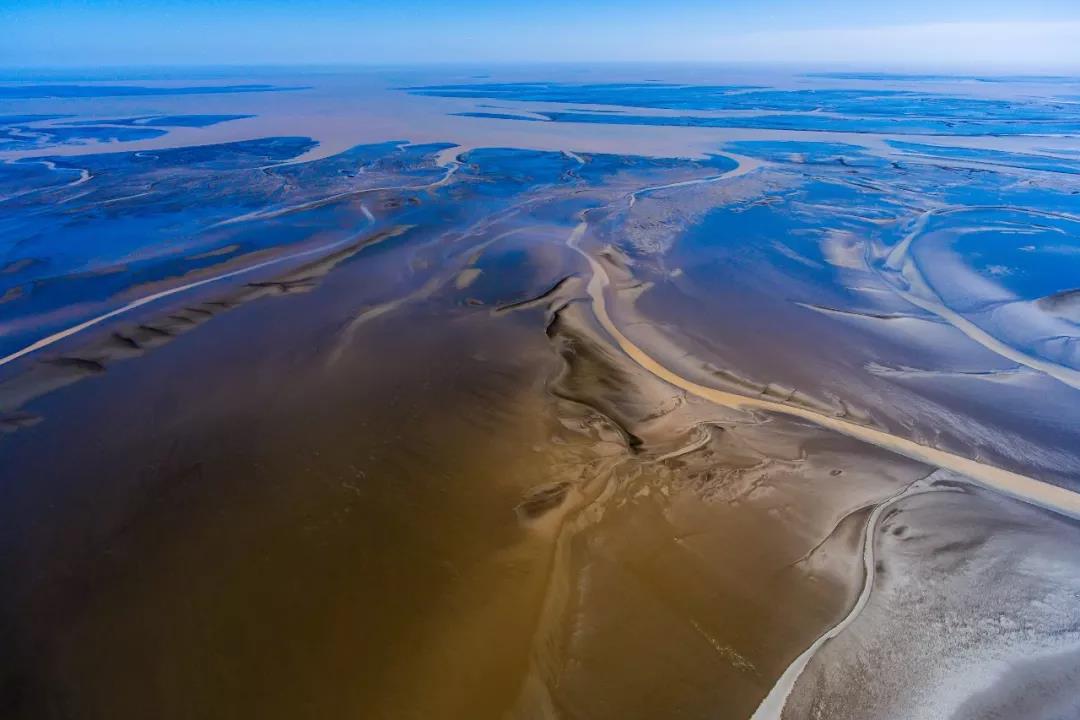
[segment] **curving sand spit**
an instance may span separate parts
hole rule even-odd
[[[1007,206],[951,206],[928,211],[920,217],[911,231],[887,255],[884,265],[884,271],[877,271],[879,275],[896,294],[911,304],[935,315],[990,351],[1014,362],[1045,374],[1073,388],[1080,389],[1080,371],[1062,364],[1026,353],[1001,340],[947,306],[930,287],[923,277],[916,263],[910,258],[910,246],[924,231],[931,217],[983,209],[1014,209]],[[1052,217],[1075,220],[1072,215],[1046,214]],[[869,261],[868,267],[875,267]]]
[[[241,275],[284,262],[330,251],[356,240],[363,233],[356,233],[344,239],[311,249],[283,256],[208,278],[178,286],[144,297],[43,338],[8,355],[0,358],[0,367],[79,333],[112,318],[164,298],[211,283]],[[269,210],[251,212],[225,220],[210,226],[210,228],[258,220],[264,220],[324,206],[345,198],[392,190],[432,190],[449,183],[461,165],[458,157],[470,148],[462,146],[453,146],[439,152],[436,156],[436,165],[446,171],[440,178],[430,183],[414,186],[388,186],[352,190],[291,206]],[[369,226],[374,224],[376,218],[364,204],[360,206]],[[68,186],[78,185],[90,179],[90,172],[83,170],[78,179]],[[49,161],[44,161],[52,168],[54,164]]]
[[[688,180],[647,187],[632,192],[629,196],[628,207],[632,208],[636,203],[638,196],[651,192],[713,182],[725,179],[729,179],[747,174],[763,166],[764,162],[754,158],[727,152],[721,153],[717,152],[716,155],[721,155],[730,159],[737,163],[736,167],[731,170],[709,178]]]
[[[882,516],[888,508],[903,499],[919,493],[936,491],[927,484],[932,475],[908,485],[876,505],[866,522],[863,532],[862,548],[863,570],[863,584],[856,602],[842,619],[823,633],[802,653],[790,664],[751,717],[751,720],[779,720],[787,700],[797,681],[817,652],[824,644],[841,633],[856,620],[869,601],[874,583],[876,561],[874,551],[876,529]]]
[[[220,221],[208,227],[210,229],[251,221],[272,219],[308,210],[320,208],[343,199],[380,192],[393,191],[428,191],[447,185],[461,166],[458,157],[469,149],[462,146],[453,146],[437,153],[435,157],[436,166],[444,169],[445,173],[435,181],[423,184],[407,186],[396,185],[352,189],[293,205],[267,210],[257,210]],[[362,206],[363,213],[371,221],[375,221],[369,210]]]
[[[567,238],[567,245],[587,260],[591,271],[586,290],[591,300],[592,308],[600,324],[622,350],[639,365],[661,379],[694,395],[725,407],[772,412],[800,418],[845,435],[897,453],[932,466],[948,469],[968,477],[985,486],[1023,501],[1037,505],[1074,518],[1080,518],[1080,494],[1058,486],[906,439],[884,431],[804,408],[755,397],[744,396],[695,383],[675,373],[650,356],[622,333],[608,314],[604,291],[611,282],[603,266],[578,245],[588,228],[588,221],[584,217]],[[723,176],[696,181],[705,182],[742,175],[752,170],[740,162],[739,166]]]
[[[324,254],[353,242],[369,231],[366,227],[364,231],[351,234],[346,238],[313,248],[277,257],[235,270],[177,286],[140,298],[107,312],[57,332],[0,358],[0,367],[56,343],[106,321],[161,299],[206,285],[286,262],[316,255]],[[399,228],[390,231],[379,238],[380,240],[399,235],[408,228]]]
[[[698,384],[677,374],[653,358],[621,332],[608,313],[604,293],[611,281],[603,266],[579,245],[588,228],[588,221],[584,212],[581,221],[568,236],[567,245],[587,260],[591,271],[586,288],[596,319],[623,352],[644,369],[675,387],[721,406],[737,409],[765,411],[796,417],[853,438],[863,441],[935,467],[951,470],[994,490],[1023,501],[1075,518],[1080,518],[1080,494],[1036,479],[918,443],[877,429],[808,409],[754,397],[748,397]],[[882,502],[873,511],[864,530],[863,553],[866,581],[855,604],[843,619],[824,633],[791,663],[752,716],[753,720],[780,719],[788,697],[799,677],[820,647],[840,633],[857,617],[869,598],[873,581],[873,537],[878,520],[890,505],[914,493],[929,491],[920,483],[915,483]],[[747,173],[755,167],[741,163],[741,158],[732,158],[741,164],[722,176],[683,183],[710,182]]]

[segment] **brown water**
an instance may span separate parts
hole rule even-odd
[[[384,165],[308,165],[278,187],[276,170],[256,167],[222,181],[222,193],[267,191],[210,227],[221,254],[191,253],[217,263],[126,286],[113,297],[125,310],[14,359],[0,383],[0,585],[0,716],[16,718],[596,718],[749,718],[803,653],[818,646],[773,717],[940,717],[943,706],[973,717],[1026,703],[1008,671],[1047,676],[1047,697],[1067,708],[1070,675],[1057,660],[1077,639],[1075,523],[1069,512],[1067,427],[1050,430],[942,384],[913,392],[865,373],[868,359],[935,362],[942,357],[826,318],[788,300],[821,279],[789,271],[745,225],[731,255],[696,258],[729,271],[721,287],[694,279],[694,253],[678,250],[710,208],[776,201],[795,186],[792,177],[749,161],[728,175],[696,161],[563,153],[478,153],[442,146],[410,161],[399,147]],[[29,318],[43,324],[103,310],[89,300]],[[566,145],[562,128],[532,135],[534,145]],[[251,240],[275,232],[296,246],[255,248]],[[90,197],[78,217],[115,219]],[[963,360],[986,361],[977,350],[958,345]],[[784,228],[765,228],[765,236],[791,241]],[[589,144],[620,143],[593,130]],[[662,148],[661,131],[642,131]]]

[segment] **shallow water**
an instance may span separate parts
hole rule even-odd
[[[1074,79],[808,75],[716,68],[566,68],[214,73],[123,78],[25,78],[0,83],[0,371],[0,704],[6,717],[315,717],[564,718],[967,717],[1068,708],[1080,635],[1080,570],[1072,548],[1080,531],[1080,342],[1075,263],[1080,215]],[[1040,672],[1037,693],[1014,678]]]

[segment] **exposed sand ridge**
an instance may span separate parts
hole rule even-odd
[[[744,396],[695,383],[675,373],[650,356],[621,332],[608,314],[604,292],[610,281],[604,266],[578,245],[589,227],[584,213],[581,221],[568,236],[567,245],[588,260],[591,272],[586,289],[598,321],[620,348],[639,365],[663,380],[694,395],[726,407],[776,412],[806,420],[848,436],[898,453],[912,459],[959,473],[1002,493],[1074,518],[1080,518],[1080,494],[1061,487],[893,435],[887,432],[808,409],[760,398]],[[739,176],[750,171],[754,167],[741,164],[723,176],[696,181],[707,182]]]

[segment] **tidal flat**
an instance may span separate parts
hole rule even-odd
[[[215,71],[134,79],[34,77],[0,81],[0,716],[15,718],[596,718],[1063,718],[1080,710],[1080,292],[1080,80],[759,71],[673,66],[430,70]]]

